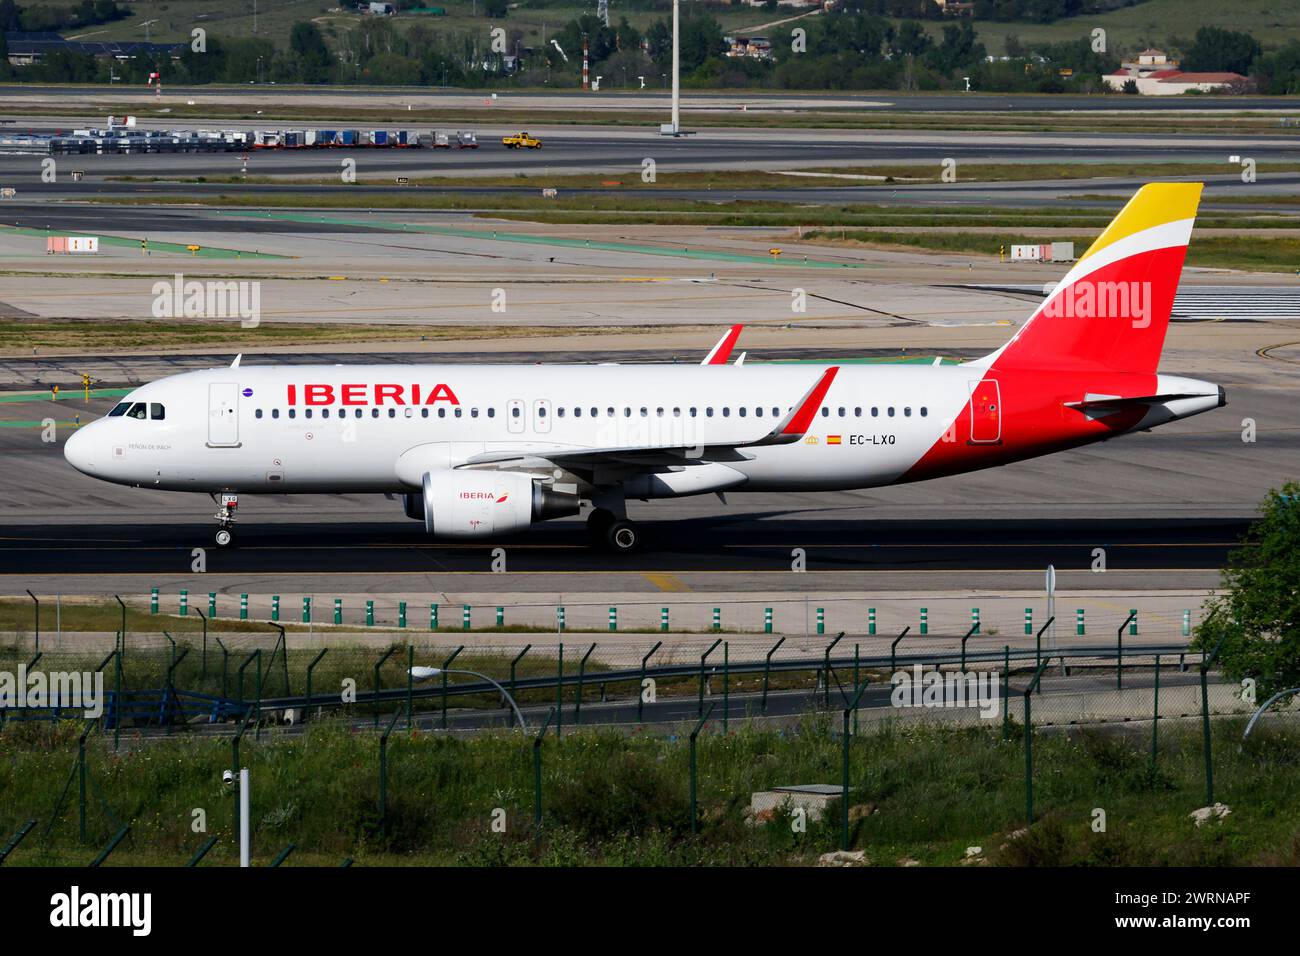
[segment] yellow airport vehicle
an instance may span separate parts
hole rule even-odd
[[[514,149],[519,148],[536,149],[541,148],[542,142],[538,139],[530,135],[526,132],[519,133],[503,137],[502,142],[505,147]]]

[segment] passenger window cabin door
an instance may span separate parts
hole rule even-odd
[[[549,433],[551,426],[552,408],[549,400],[534,400],[533,407],[533,428],[536,433]]]
[[[239,383],[210,383],[209,388],[208,447],[236,447],[240,444],[238,425]]]
[[[970,404],[970,444],[989,444],[1001,442],[1001,412],[1000,391],[998,381],[991,379],[986,379],[981,381],[969,383],[971,395]]]
[[[508,432],[512,434],[522,434],[525,427],[525,405],[521,399],[508,400],[506,412]]]

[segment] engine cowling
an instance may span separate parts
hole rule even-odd
[[[557,493],[529,475],[502,472],[448,469],[426,472],[422,479],[423,517],[428,534],[443,538],[479,538],[525,530],[535,521],[576,514],[580,511],[580,498],[576,495]]]

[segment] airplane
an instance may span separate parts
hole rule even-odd
[[[627,517],[626,501],[718,493],[857,489],[924,480],[990,468],[1144,430],[1226,405],[1223,387],[1157,370],[1202,188],[1197,183],[1153,183],[1141,187],[1008,342],[983,358],[951,364],[728,363],[740,329],[733,326],[701,364],[243,366],[237,357],[231,366],[170,376],[135,389],[101,419],[82,427],[64,443],[67,462],[88,476],[135,487],[207,493],[218,506],[216,544],[231,546],[239,495],[377,493],[402,496],[405,513],[438,539],[484,539],[528,529],[533,523],[588,512],[592,541],[620,554],[640,546],[644,531]]]

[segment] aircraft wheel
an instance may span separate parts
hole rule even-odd
[[[217,531],[215,535],[215,541],[218,546],[222,548],[226,548],[232,546],[234,540],[232,531],[228,529],[222,528]]]
[[[605,542],[608,549],[617,554],[628,554],[636,550],[641,542],[641,533],[638,525],[626,519],[618,519],[609,525],[605,530]]]
[[[595,541],[603,541],[607,529],[616,519],[616,515],[612,512],[602,508],[592,510],[587,519],[587,530]]]

